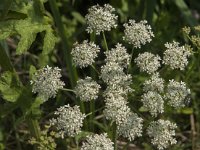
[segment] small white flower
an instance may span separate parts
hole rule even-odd
[[[163,113],[164,111],[164,101],[161,95],[156,92],[148,91],[148,92],[143,94],[142,97],[141,101],[143,102],[143,107],[150,111],[151,115],[155,117],[159,114],[157,113]]]
[[[160,120],[151,122],[147,130],[147,134],[152,138],[151,141],[152,144],[158,146],[156,147],[160,150],[162,150],[170,146],[171,145],[176,144],[177,141],[176,140],[174,137],[175,135],[175,129],[177,128],[176,124],[169,122],[171,121],[159,119]]]
[[[164,51],[163,64],[169,65],[171,69],[177,69],[184,70],[188,63],[188,62],[187,58],[191,55],[191,51],[190,53],[189,49],[184,46],[179,46],[179,43],[174,41],[171,43],[166,43],[165,46],[167,48],[165,52]]]
[[[149,74],[151,74],[158,70],[159,67],[161,66],[160,63],[161,58],[157,55],[151,54],[153,53],[145,52],[143,53],[138,55],[138,56],[135,60],[135,62],[140,69],[140,71],[147,72]]]
[[[81,149],[82,150],[114,150],[113,144],[115,144],[108,138],[106,133],[105,133],[103,134],[98,135],[98,134],[87,136],[86,142],[83,142]]]
[[[57,67],[52,68],[47,65],[47,66],[37,71],[34,75],[32,80],[30,81],[33,87],[32,88],[32,92],[35,93],[39,93],[37,94],[45,100],[48,100],[50,98],[54,98],[56,95],[59,89],[63,88],[64,84],[65,85],[63,81],[60,80],[61,76],[61,75],[60,71],[62,70]]]
[[[142,136],[142,131],[143,123],[142,125],[143,119],[139,117],[138,116],[138,115],[134,113],[130,113],[124,121],[125,122],[123,122],[119,124],[117,124],[117,132],[118,134],[123,136],[124,137],[129,139],[129,141],[132,141],[136,138],[134,137],[138,137]]]
[[[154,73],[148,81],[147,79],[144,83],[144,87],[143,89],[145,92],[152,91],[163,93],[164,87],[164,80],[161,78],[160,77],[159,73]]]
[[[190,89],[187,89],[186,84],[183,82],[182,81],[180,82],[174,81],[173,79],[171,80],[170,80],[168,85],[167,88],[167,92],[165,96],[165,98],[169,100],[168,103],[169,105],[175,107],[173,108],[178,108],[185,107],[185,102],[188,102],[189,100],[188,94],[189,96],[190,94]]]
[[[65,134],[71,137],[73,137],[79,133],[80,131],[81,133],[81,128],[83,125],[83,121],[86,116],[80,112],[79,106],[75,105],[74,107],[70,107],[69,105],[64,105],[57,109],[58,110],[54,113],[57,117],[50,120],[50,124],[51,126],[55,126],[58,131],[59,136],[62,138],[64,138]]]
[[[125,36],[122,38],[125,40],[130,44],[131,44],[136,48],[141,48],[141,46],[147,44],[145,43],[149,43],[152,39],[152,37],[154,37],[154,34],[153,33],[150,25],[147,25],[147,21],[145,20],[143,20],[138,23],[135,22],[135,20],[129,20],[129,22],[124,24],[125,29],[124,32]]]
[[[104,31],[110,31],[112,27],[113,28],[116,28],[117,26],[117,24],[116,24],[118,16],[117,16],[112,12],[115,12],[115,10],[111,5],[107,4],[105,4],[104,7],[102,7],[98,5],[92,6],[93,7],[89,8],[88,13],[85,17],[87,25],[88,25],[87,29],[86,29],[88,33],[91,33],[95,31],[97,35]]]
[[[77,43],[77,41],[74,45],[74,47],[71,52],[72,57],[73,61],[73,62],[76,66],[80,66],[78,67],[83,68],[93,64],[96,61],[94,60],[97,56],[97,53],[101,51],[100,50],[99,46],[98,46],[92,42],[87,42],[89,41],[85,40],[80,44]]]
[[[98,82],[94,81],[93,81],[91,77],[86,77],[85,79],[81,79],[77,81],[77,84],[75,88],[75,92],[77,97],[80,97],[80,100],[83,101],[89,101],[94,100],[98,98],[99,88],[100,90],[100,85],[96,83]]]
[[[106,62],[114,62],[118,63],[121,67],[127,68],[130,62],[130,57],[131,57],[127,52],[126,48],[123,46],[122,45],[122,44],[117,43],[116,48],[112,48],[111,51],[107,51],[105,52],[106,56]]]

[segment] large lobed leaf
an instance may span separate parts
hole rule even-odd
[[[13,3],[11,10],[20,13],[25,14],[27,17],[24,19],[11,19],[3,21],[0,22],[0,40],[5,39],[10,36],[15,35],[20,35],[20,40],[19,42],[16,50],[17,54],[22,54],[26,52],[30,47],[35,40],[37,34],[44,31],[46,33],[44,37],[43,46],[43,54],[48,54],[53,50],[55,45],[57,41],[57,37],[54,35],[53,30],[50,25],[47,16],[46,18],[42,16],[41,17],[42,13],[37,13],[39,12],[34,9],[34,3],[23,3],[23,5],[18,3]]]

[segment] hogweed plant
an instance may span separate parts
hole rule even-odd
[[[85,103],[89,103],[92,101],[104,101],[103,112],[96,109],[98,113],[103,113],[102,116],[110,122],[110,128],[115,131],[112,134],[105,130],[108,134],[104,133],[98,134],[94,133],[90,133],[83,142],[77,143],[77,147],[81,146],[80,150],[92,150],[96,149],[103,150],[108,150],[117,149],[117,141],[122,137],[130,142],[135,141],[145,133],[149,136],[152,144],[160,150],[167,148],[177,143],[175,132],[177,126],[171,119],[164,116],[166,104],[176,109],[184,107],[189,99],[190,91],[186,86],[185,82],[173,79],[166,81],[161,76],[159,72],[164,65],[168,66],[172,69],[184,70],[188,63],[188,57],[192,54],[186,46],[179,46],[179,43],[174,41],[164,44],[166,48],[163,53],[163,59],[157,54],[149,52],[139,53],[138,57],[134,59],[135,65],[139,68],[141,72],[145,72],[149,78],[143,82],[143,93],[140,98],[143,109],[149,112],[151,116],[151,120],[145,120],[141,114],[131,109],[129,102],[129,95],[134,94],[134,90],[131,85],[135,83],[132,76],[127,70],[132,61],[133,53],[129,54],[126,47],[120,43],[116,43],[115,47],[110,49],[107,45],[106,38],[104,31],[109,31],[113,28],[117,27],[117,17],[114,13],[115,9],[107,3],[103,7],[96,5],[91,7],[88,14],[86,15],[87,33],[103,34],[104,42],[106,46],[105,50],[95,43],[85,39],[81,44],[75,43],[71,53],[74,65],[81,69],[91,66],[96,70],[95,65],[95,60],[98,56],[98,53],[103,53],[105,57],[104,63],[98,72],[99,78],[93,78],[88,76],[84,79],[78,79],[75,89],[71,89],[75,94],[77,99]],[[82,131],[87,132],[82,128],[84,119],[95,113],[94,110],[88,114],[82,114],[78,106],[70,107],[69,104],[59,108],[55,113],[55,118],[50,119],[50,124],[57,134],[57,138],[74,137],[78,136]],[[35,73],[31,82],[33,89],[33,93],[37,92],[39,96],[43,96],[47,99],[56,95],[58,89],[63,89],[64,83],[59,79],[61,76],[58,68],[53,69],[49,66]],[[147,43],[151,42],[154,35],[151,27],[145,19],[138,23],[134,20],[129,20],[129,22],[124,24],[124,35],[123,39],[135,48],[140,48]],[[148,125],[145,128],[143,124]],[[97,99],[100,95],[101,99]],[[32,144],[37,143],[32,141]]]
[[[71,88],[64,82],[61,73],[65,71],[55,67],[46,66],[38,70],[32,71],[30,83],[32,87],[32,92],[36,98],[33,109],[40,109],[40,105],[56,98],[58,94],[69,93],[73,96],[74,104],[68,104],[60,106],[45,119],[43,120],[46,128],[44,130],[44,125],[37,129],[31,132],[36,132],[32,136],[29,141],[37,149],[45,150],[62,149],[99,150],[113,150],[122,149],[119,143],[124,142],[127,144],[122,148],[127,149],[130,143],[137,143],[136,141],[143,137],[152,144],[155,149],[161,150],[173,147],[178,141],[176,134],[177,126],[174,120],[166,115],[169,108],[173,110],[180,109],[186,106],[190,100],[191,91],[185,82],[180,80],[180,78],[167,78],[163,75],[171,71],[185,71],[189,62],[188,58],[194,54],[188,45],[182,45],[178,42],[174,40],[170,41],[163,45],[162,56],[150,51],[143,52],[143,46],[152,42],[155,36],[151,27],[146,20],[138,21],[131,19],[123,25],[124,34],[121,40],[134,49],[126,48],[125,44],[114,40],[115,46],[109,47],[106,38],[106,33],[117,27],[117,21],[118,17],[115,8],[108,4],[103,5],[105,6],[96,5],[89,8],[88,13],[85,17],[87,26],[86,30],[88,33],[101,38],[102,34],[103,47],[97,41],[86,39],[81,42],[75,42],[71,51],[72,61],[73,65],[84,72],[85,77],[78,76],[75,87]],[[139,88],[134,89],[135,77],[131,71],[133,67],[139,70],[146,77],[140,83]],[[193,36],[190,39],[197,45],[199,39]],[[64,141],[66,148],[60,148],[61,143],[58,140]],[[37,120],[32,124],[34,129],[39,126]],[[190,28],[184,28],[185,33],[189,36]],[[93,76],[87,72],[88,68],[92,70]],[[134,105],[134,101],[139,101],[139,105]],[[137,57],[133,58],[138,51]]]

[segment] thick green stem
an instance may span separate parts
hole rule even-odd
[[[36,119],[32,119],[31,118],[27,119],[27,120],[29,127],[29,129],[32,136],[36,138],[38,140],[40,137],[40,129],[38,121]]]
[[[112,127],[113,129],[112,135],[112,139],[114,143],[114,150],[117,150],[117,127],[116,123],[113,123]]]
[[[109,50],[108,47],[106,39],[104,32],[102,32],[104,42],[106,49],[107,52]]]
[[[62,88],[61,90],[71,92],[75,93],[75,91],[71,89]]]

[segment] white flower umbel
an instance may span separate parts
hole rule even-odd
[[[168,104],[171,106],[175,108],[178,108],[185,107],[185,103],[189,102],[190,89],[187,88],[185,83],[181,81],[181,82],[174,81],[173,79],[169,81],[169,85],[168,83],[166,94],[165,97],[168,101],[169,99]]]
[[[125,121],[127,117],[130,112],[130,108],[127,105],[128,102],[127,102],[125,98],[119,95],[118,96],[108,97],[105,99],[106,104],[105,105],[104,116],[105,114],[106,119],[114,121],[118,124],[120,124]]]
[[[103,66],[101,68],[101,73],[100,77],[101,77],[103,81],[109,85],[115,86],[116,85],[124,87],[128,86],[132,83],[132,79],[131,75],[127,75],[123,72],[123,68],[121,66],[120,67],[118,63],[114,62],[109,62],[107,63]]]
[[[32,80],[30,81],[32,86],[32,92],[35,93],[39,93],[37,94],[45,100],[45,101],[49,99],[50,98],[54,98],[56,95],[59,89],[63,88],[64,84],[65,85],[63,81],[60,80],[61,76],[61,69],[60,69],[57,67],[52,68],[47,65],[47,66],[37,71],[33,76]]]
[[[179,43],[174,41],[171,43],[166,43],[165,46],[167,48],[165,52],[164,53],[163,60],[163,64],[169,65],[171,69],[177,69],[184,70],[188,63],[188,58],[191,54],[190,50],[184,46],[179,46]]]
[[[104,7],[102,7],[98,5],[92,6],[93,7],[89,8],[88,13],[85,17],[86,21],[86,23],[88,26],[86,30],[89,33],[95,32],[98,36],[102,31],[110,31],[112,27],[113,28],[115,28],[117,27],[117,23],[118,16],[117,16],[114,14],[115,10],[111,5],[107,4],[105,4]]]
[[[133,141],[135,138],[136,137],[142,136],[143,119],[139,117],[138,116],[138,115],[134,113],[130,113],[127,117],[121,124],[117,124],[117,131],[118,135],[122,135],[123,137],[128,138],[129,141]]]
[[[158,72],[156,73],[154,73],[151,77],[151,78],[145,81],[143,85],[144,85],[143,90],[146,92],[151,91],[160,92],[158,93],[163,93],[164,87],[164,79],[160,78],[160,76]]]
[[[155,55],[149,52],[146,52],[139,54],[137,58],[136,57],[135,62],[140,69],[140,71],[147,72],[149,74],[151,74],[158,70],[158,69],[161,65],[160,62],[161,58],[157,55]]]
[[[81,147],[81,150],[114,150],[113,144],[115,144],[108,138],[106,133],[105,133],[98,135],[98,134],[87,136],[85,143],[84,141]]]
[[[97,56],[97,54],[100,50],[99,46],[98,46],[92,42],[87,42],[89,41],[85,40],[80,44],[76,42],[74,45],[74,47],[71,52],[72,57],[73,61],[73,62],[75,65],[81,67],[79,68],[83,68],[93,64],[96,61],[94,60]]]
[[[170,146],[171,145],[176,144],[177,141],[176,140],[174,137],[175,135],[175,129],[177,128],[176,124],[169,122],[171,121],[159,119],[158,121],[154,121],[150,123],[149,127],[147,129],[147,133],[152,139],[151,138],[151,143],[156,146],[160,150],[162,150]]]
[[[153,33],[150,25],[147,25],[147,21],[145,20],[139,21],[141,22],[136,23],[135,20],[129,20],[129,22],[124,24],[125,30],[124,29],[124,34],[125,34],[123,38],[125,40],[130,44],[131,44],[136,48],[141,48],[141,46],[147,44],[145,43],[149,43],[152,39],[152,37],[154,37],[154,34]]]
[[[77,82],[77,84],[75,88],[75,92],[77,97],[80,97],[80,100],[83,101],[89,101],[94,100],[98,98],[99,88],[100,90],[100,85],[96,83],[98,82],[95,81],[91,79],[93,78],[89,77],[84,78],[86,79],[79,79]]]
[[[161,95],[156,92],[151,91],[147,91],[149,92],[143,94],[142,97],[141,101],[143,102],[143,107],[148,110],[149,110],[151,115],[155,117],[160,113],[163,113],[164,111],[164,101]]]
[[[116,48],[112,48],[111,51],[107,51],[105,52],[106,58],[106,62],[114,62],[118,63],[121,67],[127,68],[130,62],[130,58],[131,56],[127,53],[127,49],[121,44],[118,43],[116,46]]]
[[[104,94],[105,98],[106,96],[115,95],[120,95],[126,97],[128,93],[130,93],[134,91],[128,84],[124,84],[127,86],[122,86],[115,84],[107,86],[106,91],[105,89]]]
[[[80,112],[79,106],[75,105],[74,107],[70,107],[69,105],[64,105],[57,109],[58,110],[54,113],[57,117],[50,120],[50,124],[51,126],[55,126],[58,131],[58,135],[62,138],[64,138],[65,135],[67,135],[71,137],[73,137],[79,133],[80,131],[81,133],[81,128],[83,125],[83,121],[86,116]]]

